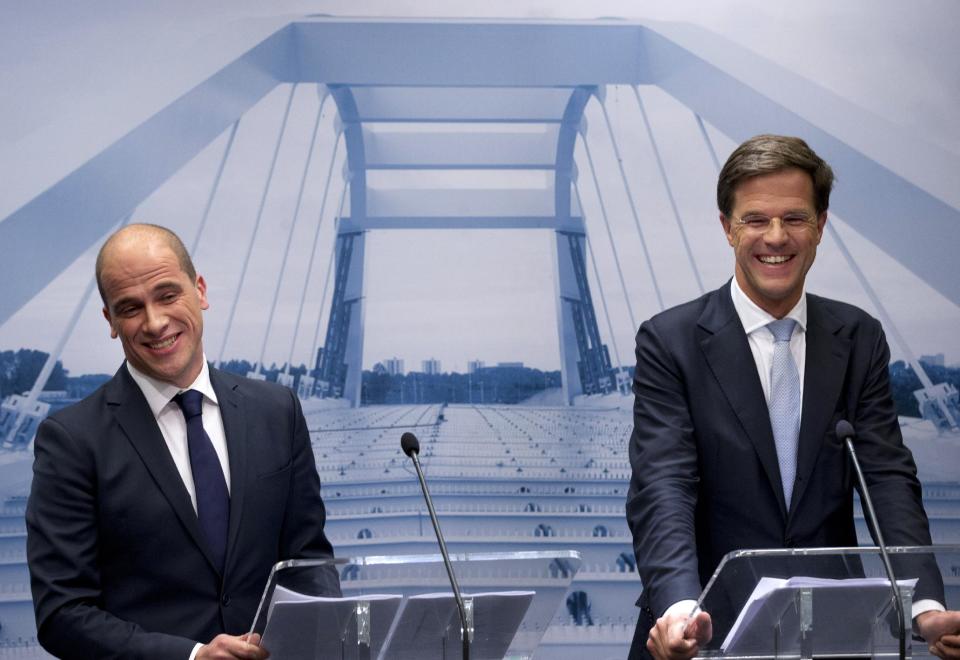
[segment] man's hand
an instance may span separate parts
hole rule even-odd
[[[947,659],[960,659],[960,612],[956,611],[932,611],[923,612],[915,618],[920,633],[929,645],[930,653],[940,658]]]
[[[195,656],[195,660],[204,660],[208,659],[219,660],[237,659],[258,660],[263,660],[269,657],[267,650],[259,647],[260,635],[253,633],[248,633],[240,636],[234,636],[223,634],[217,636],[209,643],[201,647]]]
[[[712,637],[712,624],[709,614],[701,611],[693,618],[683,615],[674,614],[665,616],[658,619],[650,631],[646,647],[657,660],[687,660],[698,654],[700,645],[709,642]]]

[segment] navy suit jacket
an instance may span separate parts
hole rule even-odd
[[[143,394],[124,365],[108,383],[79,403],[53,414],[39,426],[35,442],[34,478],[27,510],[27,550],[40,644],[61,658],[149,658],[186,660],[197,642],[207,642],[220,633],[240,634],[249,630],[272,564],[280,560],[298,557],[332,557],[333,550],[324,533],[325,512],[307,428],[297,397],[290,389],[210,369],[210,380],[219,400],[228,449],[231,483],[228,546],[223,576],[217,570],[205,545],[190,498]]]
[[[854,474],[833,429],[840,419],[848,419],[858,432],[857,448],[886,542],[892,545],[928,545],[931,540],[912,454],[903,444],[889,385],[889,351],[879,322],[854,306],[807,294],[806,358],[796,481],[789,511],[785,503],[767,405],[748,340],[732,302],[729,282],[718,290],[655,316],[640,327],[636,341],[634,428],[629,447],[632,472],[626,510],[644,590],[638,603],[642,610],[632,655],[646,639],[646,629],[671,603],[696,598],[724,555],[736,549],[858,545],[853,517]],[[917,597],[940,597],[935,585],[919,584]]]

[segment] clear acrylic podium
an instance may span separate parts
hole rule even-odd
[[[340,558],[329,560],[292,560],[276,564],[270,575],[251,630],[262,635],[262,645],[270,651],[272,660],[304,660],[318,658],[340,660],[451,660],[461,658],[460,619],[440,554]],[[472,660],[530,658],[555,615],[582,560],[576,551],[455,554],[451,558],[467,608]]]
[[[736,658],[893,658],[899,655],[899,622],[890,586],[877,547],[741,550],[725,556],[699,598],[699,607],[712,615],[713,639],[701,648],[701,657]],[[920,598],[935,597],[949,609],[960,608],[960,546],[932,546],[928,547],[890,547],[891,563],[900,588],[907,625],[907,656],[928,658],[926,643],[911,644],[911,605],[916,591]]]

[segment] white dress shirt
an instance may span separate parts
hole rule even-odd
[[[185,389],[144,374],[127,362],[127,369],[142,391],[153,414],[183,482],[196,512],[196,493],[189,456],[186,422],[181,409],[172,398],[181,392],[192,389],[203,393],[202,416],[203,426],[212,443],[220,462],[229,492],[231,484],[228,455],[224,429],[217,398],[210,381],[208,364],[204,360],[202,369],[195,381]]]
[[[731,281],[731,294],[734,307],[745,330],[766,400],[769,404],[771,385],[770,374],[775,347],[774,335],[766,325],[777,319],[754,303],[740,288],[735,277]],[[783,318],[793,318],[796,322],[790,342],[790,349],[799,375],[801,402],[803,397],[806,343],[807,309],[805,291],[797,303]]]

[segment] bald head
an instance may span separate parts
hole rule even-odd
[[[158,225],[146,223],[135,223],[123,227],[112,234],[105,242],[99,250],[96,261],[95,272],[98,289],[105,306],[107,302],[103,282],[103,272],[109,263],[117,248],[121,246],[138,247],[145,249],[149,245],[159,242],[170,249],[176,257],[181,269],[191,281],[196,281],[196,271],[192,261],[185,247],[180,239],[173,231]]]

